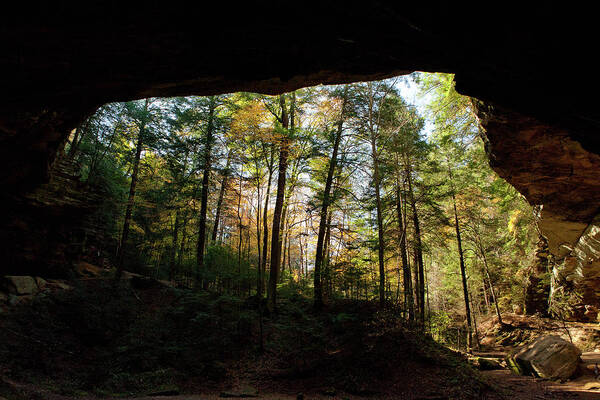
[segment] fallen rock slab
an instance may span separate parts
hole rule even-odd
[[[3,279],[2,286],[4,286],[8,293],[19,295],[29,295],[37,293],[39,289],[35,279],[30,276],[5,276]]]
[[[556,335],[542,336],[530,344],[517,349],[507,356],[506,360],[511,370],[522,375],[531,375],[546,379],[557,380],[555,379],[565,380],[571,378],[576,372],[580,359],[581,352],[576,346]]]

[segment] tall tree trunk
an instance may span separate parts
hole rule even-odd
[[[260,182],[260,174],[261,173],[257,172],[257,202],[256,225],[256,232],[257,254],[257,295],[258,297],[260,284],[262,278],[261,273],[261,219],[261,205]],[[251,283],[248,284],[250,290]]]
[[[287,216],[285,222],[284,220],[282,225],[285,225],[284,236],[282,246],[282,262],[281,266],[280,283],[282,282],[283,276],[285,269],[287,259],[286,258],[288,253],[287,250],[286,252],[289,241],[288,237],[289,235],[289,216]]]
[[[340,118],[338,122],[326,180],[323,195],[323,201],[320,213],[320,220],[317,240],[317,244],[315,257],[314,278],[314,307],[319,310],[323,305],[323,291],[321,275],[321,269],[324,257],[324,242],[327,225],[328,208],[331,202],[330,194],[337,162],[339,147],[341,140],[343,131],[344,113],[347,101],[348,85],[345,86],[342,102],[342,108]]]
[[[140,123],[136,147],[136,151],[134,161],[127,205],[124,221],[120,245],[119,246],[117,257],[117,263],[116,280],[120,280],[123,271],[124,251],[128,237],[131,219],[135,198],[137,181],[138,181],[139,166],[143,147],[143,141],[145,133],[146,123],[145,115]],[[145,100],[145,111],[147,112],[149,103],[148,99]]]
[[[213,228],[211,235],[211,242],[214,243],[216,242],[218,230],[220,219],[221,210],[226,189],[229,176],[229,171],[231,160],[232,155],[232,151],[229,150],[226,163],[225,168],[223,172],[223,176],[219,193],[215,215],[215,218]]]
[[[271,185],[273,170],[272,164],[274,157],[271,149],[271,155],[269,167],[267,187],[266,191],[265,198],[263,213],[263,241],[262,262],[259,268],[259,286],[257,291],[259,297],[262,297],[264,290],[267,260],[268,258],[268,237],[269,233],[268,218],[268,214],[270,195]]]
[[[368,119],[369,139],[371,147],[371,151],[373,174],[373,183],[375,190],[376,209],[378,233],[378,255],[379,277],[379,301],[381,306],[385,306],[385,282],[386,278],[385,271],[385,261],[384,257],[385,247],[385,241],[383,229],[383,213],[380,189],[381,181],[379,167],[379,162],[377,146],[377,133],[375,128],[374,103],[374,95],[372,86],[369,83],[368,112]]]
[[[243,163],[240,168],[239,191],[238,198],[237,211],[239,230],[238,256],[238,276],[239,276],[241,269],[242,245],[243,225],[243,221],[241,211],[241,203],[243,186],[242,185],[243,179],[242,181],[243,171]]]
[[[373,139],[371,144],[373,155],[374,181],[376,201],[377,220],[378,232],[378,254],[379,276],[379,300],[382,307],[385,303],[385,283],[386,279],[385,272],[385,259],[384,261],[385,244],[383,220],[383,212],[380,189],[380,179],[379,164],[375,141]]]
[[[197,265],[196,280],[197,284],[201,284],[205,290],[208,286],[208,281],[205,279],[201,280],[201,274],[206,272],[204,269],[204,257],[206,237],[207,206],[208,200],[209,180],[211,169],[211,158],[214,124],[214,117],[216,106],[216,96],[211,96],[209,102],[209,108],[204,151],[204,167],[202,183],[200,216],[199,221],[199,233],[197,245]]]
[[[479,249],[482,256],[484,262],[484,266],[486,274],[492,295],[492,299],[494,303],[496,312],[498,319],[499,325],[503,325],[502,317],[499,308],[494,287],[489,270],[486,253],[480,238],[478,238]],[[487,295],[486,297],[486,303],[487,301]]]
[[[279,99],[281,108],[281,116],[280,121],[284,131],[284,136],[281,140],[279,156],[278,177],[278,181],[276,199],[273,215],[271,249],[271,259],[269,283],[267,290],[267,306],[270,312],[274,312],[276,308],[276,293],[281,256],[281,242],[280,233],[282,212],[285,194],[286,178],[290,141],[287,130],[293,126],[295,99],[295,95],[293,92],[289,115],[287,108],[285,95],[280,95]]]
[[[184,217],[182,226],[181,231],[182,229],[182,235],[181,244],[177,257],[178,257],[177,266],[178,264],[178,269],[181,269],[183,255],[185,251],[185,245],[187,238],[187,226],[188,218],[185,214]]]
[[[175,266],[176,252],[178,244],[178,239],[180,220],[180,211],[179,208],[176,212],[174,225],[173,229],[172,244],[170,252],[169,269],[169,279],[171,282],[174,278],[175,272]]]
[[[283,272],[285,265],[285,248],[284,244],[285,242],[284,237],[287,236],[287,221],[289,220],[287,212],[291,197],[296,187],[300,170],[299,170],[301,159],[297,158],[294,163],[290,175],[289,179],[286,186],[286,191],[284,199],[284,204],[282,210],[281,223],[280,242],[279,247],[283,249],[282,254],[283,259],[281,264],[282,268],[280,272],[280,277]]]
[[[471,309],[469,299],[469,294],[466,273],[466,269],[464,261],[464,255],[462,245],[460,226],[458,216],[455,193],[454,192],[453,177],[449,162],[448,163],[448,168],[449,176],[452,187],[452,197],[454,213],[455,225],[457,240],[457,244],[459,256],[459,260],[462,282],[467,324],[467,347],[470,352],[472,345],[472,322]]]
[[[323,263],[324,275],[325,279],[322,279],[322,285],[326,289],[322,291],[326,302],[330,297],[329,284],[331,281],[330,254],[331,228],[333,213],[334,212],[330,211],[327,218],[327,225],[324,242],[323,251]]]
[[[420,228],[420,224],[412,182],[411,171],[410,167],[407,168],[407,177],[410,200],[412,211],[415,238],[414,243],[414,250],[415,266],[417,270],[418,282],[417,290],[419,311],[419,322],[423,327],[425,323],[425,311],[426,307],[425,298],[425,290],[424,267],[422,251],[422,245]]]
[[[414,313],[414,303],[413,296],[412,279],[410,267],[408,263],[407,247],[406,242],[406,231],[407,231],[403,216],[402,207],[402,198],[400,185],[398,181],[396,183],[396,207],[399,232],[399,247],[401,258],[403,274],[404,298],[405,309],[408,308],[409,321],[414,321],[415,316]]]

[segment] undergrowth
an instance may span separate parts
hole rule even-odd
[[[262,388],[274,388],[294,382],[315,387],[330,386],[357,395],[374,395],[391,386],[385,382],[402,383],[404,374],[419,374],[419,368],[428,369],[439,378],[440,384],[458,389],[457,398],[475,396],[486,388],[460,356],[437,344],[427,336],[413,332],[402,325],[399,313],[392,309],[381,311],[372,303],[357,301],[337,301],[321,312],[314,312],[310,300],[294,292],[281,298],[278,312],[264,317],[263,326],[264,349],[261,349],[258,302],[234,296],[161,287],[135,289],[125,282],[116,288],[109,282],[99,280],[79,283],[73,290],[38,297],[31,303],[15,308],[0,321],[0,366],[3,374],[11,379],[36,385],[57,393],[75,396],[87,393],[104,396],[123,396],[145,394],[170,388],[186,391],[216,390],[241,377]],[[465,392],[465,381],[470,389]]]

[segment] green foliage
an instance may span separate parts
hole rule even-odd
[[[421,94],[417,107],[402,98],[398,79],[339,86],[303,89],[283,96],[286,107],[294,109],[294,129],[283,129],[280,97],[243,93],[219,96],[144,100],[106,105],[80,127],[82,133],[76,157],[86,184],[102,193],[103,202],[97,216],[106,244],[102,249],[105,258],[114,264],[129,188],[136,139],[142,131],[144,143],[128,242],[125,247],[125,269],[190,286],[200,283],[218,293],[252,296],[257,292],[265,228],[271,236],[279,149],[283,142],[290,146],[281,238],[286,260],[277,288],[286,297],[314,295],[312,282],[319,214],[335,136],[341,124],[342,134],[331,192],[329,241],[322,272],[325,297],[330,300],[344,298],[374,300],[379,290],[378,250],[384,249],[385,297],[392,303],[405,303],[400,237],[407,239],[407,265],[415,278],[417,253],[423,254],[429,324],[436,335],[444,328],[439,316],[450,315],[454,322],[461,321],[464,307],[457,252],[452,194],[456,200],[473,308],[491,314],[490,283],[494,286],[501,312],[523,302],[523,278],[536,239],[533,214],[525,199],[490,169],[485,151],[485,136],[477,118],[478,101],[457,94],[451,74],[415,74],[411,78]],[[211,149],[208,193],[207,238],[202,269],[197,261],[202,183],[208,145]],[[378,223],[373,156],[378,159],[381,229]],[[268,180],[270,176],[270,201],[265,203]],[[348,100],[343,110],[341,97],[346,92]],[[405,220],[398,222],[398,204]],[[214,222],[219,226],[212,240]],[[266,227],[262,218],[267,205]],[[420,238],[414,222],[420,223]],[[209,124],[214,131],[208,138]],[[271,244],[267,243],[267,262]]]

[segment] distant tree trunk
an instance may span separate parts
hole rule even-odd
[[[124,251],[128,237],[131,219],[134,203],[138,178],[140,160],[143,147],[143,142],[146,125],[145,116],[140,123],[139,128],[136,149],[133,166],[129,193],[126,211],[124,221],[121,239],[117,255],[117,263],[116,280],[120,280],[123,271],[124,255]],[[148,99],[145,100],[145,111],[147,111],[149,103]]]
[[[321,275],[321,268],[324,257],[324,241],[326,232],[328,211],[331,201],[330,194],[337,162],[339,147],[343,132],[344,113],[347,101],[348,85],[345,86],[342,102],[342,108],[340,118],[338,122],[331,155],[323,196],[323,201],[320,212],[320,218],[315,259],[314,276],[314,307],[319,310],[323,305],[323,291]]]
[[[292,273],[291,256],[291,238],[288,231],[288,240],[287,251],[288,255],[287,260],[288,266],[288,270],[290,274]]]
[[[472,327],[471,310],[469,300],[469,294],[466,273],[466,269],[464,261],[464,255],[462,247],[461,233],[460,228],[457,209],[455,193],[452,186],[452,195],[457,242],[463,290],[465,305],[467,324],[467,347],[470,352],[472,345]],[[453,183],[453,177],[449,162],[448,164],[448,171],[451,184]]]
[[[238,276],[239,276],[241,269],[242,244],[243,225],[243,221],[241,211],[241,207],[242,191],[243,187],[242,185],[243,179],[242,181],[243,171],[243,163],[240,168],[239,191],[237,208],[237,212],[239,228],[239,232],[238,255]]]
[[[280,121],[285,133],[281,140],[279,155],[278,180],[276,199],[273,215],[271,249],[271,259],[269,283],[267,290],[267,306],[270,312],[274,312],[276,308],[276,294],[279,270],[281,260],[280,233],[282,212],[284,200],[286,183],[286,179],[290,141],[287,130],[294,124],[295,93],[292,93],[292,102],[289,115],[286,104],[285,95],[280,95],[279,99],[281,108],[281,116]]]
[[[380,188],[381,184],[379,158],[377,146],[377,133],[374,127],[375,122],[373,113],[374,111],[374,99],[372,89],[369,85],[369,91],[368,105],[369,115],[368,119],[369,139],[371,148],[371,152],[373,173],[373,185],[375,190],[375,194],[378,234],[378,255],[379,277],[379,303],[383,308],[386,299],[385,292],[386,285],[385,262],[384,254],[385,250],[385,241],[383,228],[383,212]]]
[[[176,212],[174,225],[173,230],[172,244],[170,252],[169,271],[169,279],[171,282],[174,278],[175,272],[175,266],[176,252],[178,244],[178,239],[180,220],[180,210],[177,210]]]
[[[473,336],[475,340],[475,346],[479,351],[481,347],[478,335],[478,330],[477,321],[476,310],[477,310],[473,302],[472,296],[470,296],[470,300],[471,308],[473,311],[473,321],[474,331]]]
[[[230,150],[227,155],[227,159],[224,171],[218,198],[213,229],[211,235],[211,242],[214,243],[216,242],[218,230],[220,219],[221,210],[226,189],[229,176],[229,171],[231,160],[232,155],[232,151]]]
[[[272,164],[274,158],[272,151],[269,166],[268,178],[263,213],[263,241],[262,262],[259,268],[259,286],[257,292],[258,296],[262,297],[264,289],[265,278],[266,272],[266,268],[268,256],[268,237],[269,233],[268,222],[268,211],[269,207],[270,193],[273,170]]]
[[[284,239],[287,235],[287,221],[289,220],[287,212],[291,197],[296,187],[300,170],[300,164],[301,158],[297,158],[294,163],[290,175],[289,180],[287,181],[285,197],[284,198],[284,204],[282,210],[281,223],[280,242],[279,246],[282,250],[282,255],[283,259],[281,265],[281,270],[279,276],[281,276],[285,267],[285,241]]]
[[[327,300],[331,297],[328,288],[331,280],[330,257],[331,226],[332,222],[333,213],[330,211],[327,218],[327,227],[325,235],[323,251],[324,275],[325,279],[322,279],[322,284],[325,288],[323,292],[325,300]]]
[[[181,231],[182,229],[182,234],[181,245],[177,256],[178,258],[177,264],[178,266],[179,271],[180,270],[182,266],[182,261],[183,255],[185,251],[185,245],[187,238],[187,226],[188,218],[184,215],[183,223],[182,226]]]
[[[199,221],[199,233],[197,245],[197,262],[196,283],[201,284],[204,289],[208,288],[208,283],[207,279],[201,280],[201,275],[204,271],[204,257],[206,237],[207,206],[208,200],[209,180],[211,169],[211,158],[214,124],[214,116],[217,102],[215,96],[211,96],[209,103],[209,108],[204,151],[204,167],[202,183],[200,216]]]
[[[422,251],[422,245],[420,227],[420,223],[414,194],[410,167],[407,168],[407,177],[410,200],[412,211],[415,238],[414,243],[414,249],[415,267],[417,271],[418,284],[417,289],[419,312],[419,323],[424,327],[425,321],[425,310],[426,306],[425,301],[425,290],[424,267]]]
[[[408,263],[407,247],[406,242],[406,227],[403,216],[402,207],[402,198],[400,184],[397,180],[396,185],[396,207],[399,232],[399,247],[401,258],[403,274],[404,298],[405,309],[408,308],[409,321],[414,321],[415,316],[414,313],[414,306],[412,282],[412,278],[409,264]]]
[[[257,254],[257,295],[258,297],[260,284],[262,278],[261,275],[261,226],[261,205],[260,182],[260,175],[261,174],[257,173],[257,202],[256,225],[256,232]],[[251,284],[248,284],[249,288],[250,288]]]
[[[495,291],[489,270],[486,253],[480,238],[478,238],[479,249],[482,256],[484,262],[484,266],[486,274],[492,295],[492,299],[494,303],[496,312],[498,319],[499,324],[502,325],[503,323],[502,318],[496,296]],[[487,302],[487,295],[486,300]]]
[[[284,225],[286,226],[283,242],[282,249],[282,258],[281,271],[280,282],[282,282],[283,276],[284,270],[285,272],[286,258],[288,253],[287,250],[286,252],[289,241],[288,237],[289,235],[289,217],[285,219],[287,220]]]

